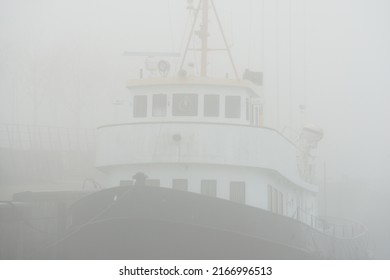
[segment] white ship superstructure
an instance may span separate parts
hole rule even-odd
[[[203,194],[260,208],[291,217],[297,217],[299,209],[309,217],[318,215],[316,199],[319,187],[309,183],[310,174],[309,151],[306,146],[298,146],[273,128],[264,126],[264,98],[261,84],[262,74],[247,72],[249,80],[255,78],[255,83],[239,78],[213,1],[201,0],[196,8],[192,7],[194,15],[193,24],[177,77],[168,74],[170,67],[169,62],[163,60],[157,61],[150,57],[146,60],[146,70],[150,70],[152,77],[132,80],[128,83],[129,95],[116,105],[117,120],[98,128],[97,167],[107,173],[110,186],[133,185],[133,174],[141,172],[147,175],[147,184]],[[214,12],[216,20],[219,25],[226,51],[233,67],[235,77],[231,79],[215,79],[207,76],[208,54],[213,51],[208,44],[208,30],[210,10]],[[201,58],[199,78],[194,75],[193,66],[184,67],[186,55],[190,50],[199,50]],[[200,49],[190,49],[190,43],[195,33],[200,39]],[[317,131],[311,131],[311,135],[319,135],[315,145],[323,135]],[[199,30],[195,30],[198,17],[201,18]],[[311,223],[312,219],[304,218],[298,217]],[[156,77],[156,73],[160,73],[160,77]]]
[[[98,144],[97,167],[109,174],[109,186],[129,185],[133,184],[133,175],[140,171],[148,175],[147,184],[193,192],[233,201],[268,210],[291,217],[297,214],[298,207],[311,215],[316,215],[316,196],[319,188],[302,180],[298,167],[297,160],[301,153],[297,146],[274,129],[262,126],[263,121],[261,88],[248,81],[220,80],[206,78],[181,77],[177,78],[146,79],[129,82],[129,97],[119,108],[122,121],[101,126],[98,130]]]

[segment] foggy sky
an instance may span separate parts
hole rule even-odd
[[[297,130],[301,126],[299,104],[306,104],[306,120],[323,128],[325,136],[320,146],[321,163],[326,162],[329,182],[342,180],[351,186],[389,195],[390,179],[390,134],[389,130],[390,110],[390,1],[384,0],[229,0],[215,0],[240,73],[246,68],[264,72],[264,87],[268,106],[276,106],[276,95],[280,96],[281,115],[279,129],[289,125]],[[0,123],[35,124],[57,126],[71,126],[94,127],[112,119],[113,111],[111,104],[115,97],[126,93],[125,83],[127,79],[136,77],[143,60],[122,56],[123,51],[180,51],[185,30],[187,13],[185,0],[48,1],[0,0]],[[210,68],[210,72],[215,73],[222,69]]]

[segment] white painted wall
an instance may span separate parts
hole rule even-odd
[[[117,125],[98,128],[98,136],[96,166],[103,170],[108,167],[123,165],[169,163],[195,163],[258,168],[270,170],[278,173],[288,181],[307,190],[317,191],[317,187],[304,182],[300,177],[296,162],[297,150],[295,146],[277,132],[271,129],[236,125],[201,123],[170,123],[150,123]],[[174,135],[180,135],[181,141],[174,141]]]
[[[298,149],[288,140],[277,131],[269,128],[251,126],[247,113],[247,100],[262,105],[261,96],[248,87],[201,84],[169,84],[169,80],[162,85],[155,85],[144,80],[142,86],[130,86],[128,96],[118,102],[116,122],[98,128],[98,138],[96,164],[98,168],[109,173],[109,186],[118,186],[121,181],[132,180],[132,176],[138,172],[144,172],[151,179],[159,179],[161,187],[172,187],[172,179],[188,179],[190,192],[200,193],[201,180],[208,179],[217,181],[217,197],[229,200],[230,181],[245,181],[246,193],[246,204],[263,209],[269,209],[268,192],[268,184],[284,195],[284,214],[291,217],[296,215],[297,207],[304,207],[309,213],[316,214],[314,207],[310,207],[316,196],[318,188],[303,181],[298,171],[297,162]],[[181,93],[198,94],[198,112],[196,116],[172,116],[172,96]],[[206,94],[220,95],[219,117],[203,117],[203,101]],[[225,118],[225,96],[241,96],[241,117],[236,119]],[[154,94],[167,94],[167,115],[163,117],[152,117],[152,99]],[[138,95],[147,96],[147,117],[133,118],[133,98]],[[301,205],[300,200],[306,202]]]
[[[121,166],[112,167],[107,169],[110,175],[110,180],[109,184],[112,186],[118,186],[121,180],[133,180],[132,176],[138,172],[144,172],[148,177],[148,179],[159,179],[161,187],[171,188],[173,179],[188,179],[188,191],[196,193],[200,193],[201,180],[217,180],[217,197],[223,199],[229,199],[230,191],[230,182],[235,181],[244,181],[246,189],[246,204],[252,206],[264,209],[268,209],[268,202],[267,185],[271,184],[276,187],[286,195],[296,195],[297,191],[296,187],[290,184],[279,184],[276,182],[281,182],[278,175],[274,173],[273,174],[268,171],[255,168],[226,166],[218,165],[194,164],[175,163],[171,164],[145,164]],[[286,212],[287,216],[291,212]]]

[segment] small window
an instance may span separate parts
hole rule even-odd
[[[239,203],[245,203],[246,199],[245,194],[245,182],[231,182],[230,185],[230,200]]]
[[[154,117],[162,117],[166,116],[167,112],[167,96],[164,94],[155,94],[157,95],[153,95],[153,109],[152,113]]]
[[[173,97],[173,110],[172,114],[175,116],[196,116],[198,112],[198,95],[194,94],[174,94]]]
[[[146,187],[147,186],[158,187],[160,186],[160,180],[156,179],[147,179],[145,182]]]
[[[201,194],[203,194],[207,196],[216,197],[217,189],[217,184],[216,180],[202,180],[201,183]]]
[[[219,115],[219,96],[217,95],[205,95],[204,98],[204,116],[209,117],[218,117]]]
[[[187,191],[188,189],[188,181],[185,179],[173,179],[172,188],[176,190]]]
[[[225,117],[228,118],[240,118],[241,114],[241,98],[238,96],[227,96],[225,100]]]
[[[133,115],[135,118],[142,117],[146,117],[147,115],[147,96],[134,96],[134,100]]]

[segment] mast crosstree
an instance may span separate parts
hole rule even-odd
[[[228,55],[230,61],[236,78],[238,80],[240,79],[230,49],[219,17],[213,0],[200,0],[198,5],[196,9],[194,18],[188,39],[187,40],[185,48],[180,66],[180,70],[182,70],[188,53],[188,51],[201,51],[201,68],[200,77],[207,77],[208,55],[209,51],[226,51]],[[209,13],[210,5],[212,10],[217,21],[219,30],[223,39],[224,44],[224,48],[209,48],[208,43],[209,31],[208,33],[209,25]],[[197,35],[201,41],[201,48],[190,48],[190,44],[195,34]],[[201,21],[199,30],[195,31],[195,28],[200,12],[202,13]]]

